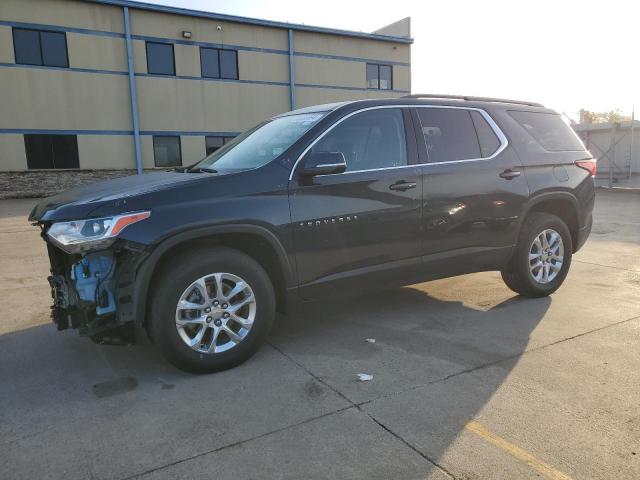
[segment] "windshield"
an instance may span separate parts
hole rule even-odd
[[[325,112],[290,115],[269,120],[240,135],[195,165],[191,170],[210,170],[218,172],[231,172],[252,169],[267,164],[281,154],[322,118]]]

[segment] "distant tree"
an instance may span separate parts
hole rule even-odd
[[[609,123],[618,122],[623,120],[627,120],[628,118],[622,115],[621,111],[618,109],[602,112],[595,112],[584,109],[579,110],[580,116],[580,123]]]

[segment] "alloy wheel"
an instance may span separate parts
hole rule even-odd
[[[249,284],[238,276],[228,273],[212,273],[196,280],[184,290],[178,301],[175,314],[175,320],[176,328],[181,338],[187,346],[200,353],[215,354],[230,350],[246,338],[252,328],[256,314],[256,302],[254,293]]]
[[[557,276],[562,268],[564,255],[564,247],[561,235],[553,229],[546,229],[535,237],[530,247],[529,256],[529,270],[532,277],[535,281],[542,284],[546,284],[554,280]]]

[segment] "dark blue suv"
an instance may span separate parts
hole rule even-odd
[[[274,117],[246,132],[201,161],[188,167],[113,180],[82,187],[44,200],[35,207],[29,219],[41,225],[51,261],[52,316],[59,329],[71,327],[99,342],[131,342],[142,326],[170,362],[188,371],[209,372],[233,367],[253,354],[267,335],[277,310],[303,312],[306,301],[348,292],[413,283],[478,271],[499,270],[510,289],[529,298],[551,294],[564,282],[574,253],[583,245],[591,229],[596,162],[559,114],[538,104],[485,98],[414,95],[400,99],[355,101],[305,108]]]

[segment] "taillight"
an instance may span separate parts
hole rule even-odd
[[[589,160],[584,160],[576,161],[575,163],[577,166],[586,170],[589,172],[591,177],[595,177],[596,175],[597,168],[597,164],[595,159],[591,159]]]

